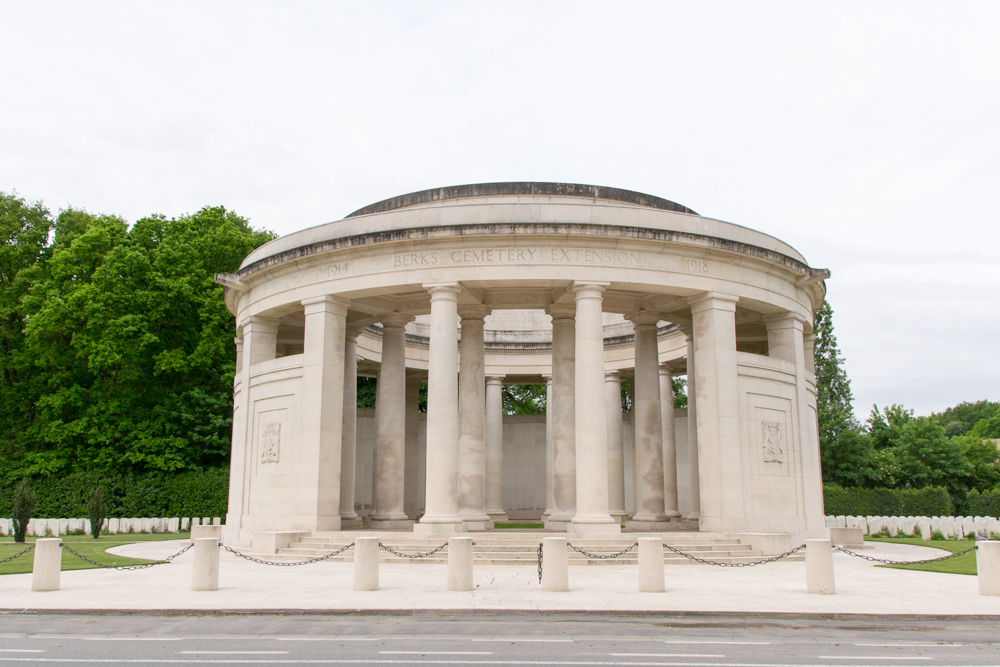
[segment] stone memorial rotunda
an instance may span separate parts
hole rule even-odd
[[[256,531],[334,531],[361,526],[445,535],[491,528],[499,519],[544,519],[547,527],[581,534],[685,529],[729,533],[783,533],[796,539],[824,532],[812,332],[813,313],[823,302],[828,271],[812,268],[792,246],[758,231],[706,217],[671,201],[627,190],[574,184],[521,182],[467,185],[416,192],[372,204],[338,220],[281,237],[252,252],[237,273],[217,276],[238,326],[227,544],[248,544]],[[546,415],[504,416],[501,398],[503,384],[546,385]],[[376,409],[356,409],[357,376],[378,377]],[[687,376],[689,407],[674,409],[671,376]],[[633,387],[631,412],[622,413],[621,380]],[[426,414],[417,410],[422,382],[426,383]]]

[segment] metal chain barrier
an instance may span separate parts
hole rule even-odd
[[[62,546],[70,553],[87,563],[99,568],[105,569],[126,570],[140,570],[163,564],[167,564],[177,557],[191,549],[193,545],[185,547],[176,553],[162,560],[146,564],[127,566],[116,566],[100,563],[85,556],[77,552],[63,542]]]
[[[378,546],[382,549],[396,556],[409,559],[416,559],[429,557],[447,548],[448,543],[446,542],[437,548],[433,550],[425,552],[408,554],[409,553],[400,552],[392,549],[379,542]]]
[[[803,544],[789,551],[779,555],[757,561],[745,563],[726,563],[704,559],[690,554],[685,553],[664,543],[664,547],[670,551],[689,559],[699,563],[723,567],[750,567],[775,562],[792,555],[804,549],[807,545]]]
[[[14,560],[28,553],[34,549],[35,545],[32,544],[22,551],[14,555],[4,559],[0,561],[0,565]]]
[[[255,563],[274,566],[285,567],[301,566],[323,561],[339,555],[355,545],[354,541],[331,553],[315,558],[303,561],[279,562],[260,559],[240,552],[230,547],[219,544],[223,549],[241,558]]]
[[[590,553],[567,542],[567,545],[575,551],[590,558],[597,559],[612,559],[617,558],[625,554],[630,552],[638,546],[638,541],[623,550],[615,553],[607,554]]]
[[[537,555],[538,559],[538,577],[540,585],[542,583],[543,563],[543,544],[539,543]]]
[[[922,564],[945,561],[968,553],[976,550],[976,546],[938,558],[918,560],[914,561],[896,561],[885,559],[881,559],[853,552],[838,546],[834,545],[834,548],[848,555],[864,559],[865,560],[884,564],[899,565]]]

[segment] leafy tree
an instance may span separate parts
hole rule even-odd
[[[940,413],[932,413],[931,417],[946,428],[946,434],[950,436],[963,435],[981,420],[988,419],[1000,412],[1000,402],[993,402],[986,400],[981,400],[974,402],[963,402]]]
[[[859,429],[850,429],[841,433],[834,446],[821,448],[821,460],[824,482],[845,487],[864,486],[881,478],[875,467],[874,449],[870,437]]]
[[[538,415],[546,413],[546,385],[504,385],[502,389],[503,413],[509,415]]]
[[[964,490],[963,483],[972,471],[961,444],[955,440],[947,438],[943,427],[934,419],[926,417],[908,419],[899,430],[899,434],[896,440],[896,451],[906,486],[918,488],[929,486],[945,486],[953,490]]]
[[[965,457],[970,467],[969,480],[969,486],[980,491],[985,491],[995,488],[1000,482],[1000,451],[994,441],[967,435],[953,439],[963,447]]]
[[[24,543],[29,521],[32,517],[36,502],[36,498],[34,493],[28,484],[27,480],[23,480],[16,486],[14,504],[12,510],[12,517],[14,536],[14,541],[20,543]]]
[[[1000,439],[1000,410],[988,418],[983,419],[976,423],[972,429],[967,433],[972,437],[978,439]]]
[[[866,423],[874,448],[880,450],[895,447],[898,443],[903,427],[913,419],[913,409],[909,410],[898,404],[894,404],[880,411],[875,404]]]
[[[91,533],[94,539],[98,539],[102,530],[105,521],[107,517],[107,510],[104,497],[104,490],[100,487],[96,487],[91,491],[87,506],[88,519],[91,525]]]
[[[823,305],[816,313],[814,319],[814,332],[816,336],[814,354],[817,394],[817,414],[819,425],[821,450],[836,447],[840,435],[849,431],[856,431],[859,426],[854,418],[852,404],[853,396],[844,365],[845,361],[839,350],[832,320],[833,311],[828,302],[824,301]]]

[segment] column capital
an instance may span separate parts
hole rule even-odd
[[[693,323],[688,323],[680,324],[674,323],[678,328],[684,335],[687,340],[691,339],[693,335]]]
[[[233,339],[237,349],[242,349],[244,342],[242,337],[237,337]]]
[[[487,386],[498,385],[502,386],[505,376],[497,375],[485,375],[485,382]]]
[[[768,329],[797,327],[795,328],[804,328],[808,321],[805,317],[797,313],[786,311],[786,312],[764,315],[763,319]],[[795,326],[798,322],[798,327]]]
[[[322,312],[328,312],[345,315],[350,304],[349,300],[333,295],[321,295],[323,296],[314,297],[301,300],[300,302],[305,308],[306,315]]]
[[[401,328],[415,319],[413,316],[407,314],[396,312],[390,312],[379,315],[379,320],[384,329],[387,328]]]
[[[711,309],[726,310],[734,312],[739,297],[734,295],[725,294],[716,292],[705,292],[686,299],[695,313]]]
[[[670,365],[671,362],[665,362],[659,365],[659,372],[660,376],[665,376],[672,377],[673,375]]]
[[[617,370],[605,370],[605,382],[614,381],[620,382],[621,378],[621,373]]]
[[[589,281],[574,281],[571,287],[571,291],[573,291],[577,299],[586,298],[601,298],[601,294],[610,286],[611,282]]]
[[[281,323],[280,318],[276,318],[256,315],[247,318],[240,324],[243,329],[243,335],[246,336],[250,331],[266,333],[276,333]]]
[[[345,329],[345,339],[355,341],[359,337],[365,326],[352,325],[348,325]]]
[[[546,309],[546,313],[550,316],[553,321],[558,320],[575,320],[576,310],[575,304],[550,304]]]
[[[474,304],[470,305],[460,305],[457,309],[458,314],[463,322],[467,320],[474,321],[482,321],[492,312],[490,308],[484,305],[478,304]]]
[[[653,326],[655,327],[662,318],[659,313],[647,310],[642,310],[625,315],[625,319],[633,323],[634,327],[647,326]]]
[[[430,293],[433,300],[438,298],[457,301],[458,296],[461,292],[461,288],[457,282],[442,282],[438,283],[426,283],[422,285],[424,289]]]

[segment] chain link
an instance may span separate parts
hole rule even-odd
[[[68,552],[82,560],[96,567],[104,569],[127,570],[139,570],[148,568],[162,564],[167,564],[177,557],[191,549],[194,545],[188,545],[176,553],[162,560],[146,564],[127,566],[116,566],[100,563],[85,556],[77,552],[63,542],[61,547],[65,548]]]
[[[599,559],[613,559],[630,552],[638,546],[638,542],[635,543],[623,550],[616,553],[606,554],[590,553],[567,542],[568,546],[577,552],[582,554],[590,558]]]
[[[14,560],[28,553],[34,549],[36,545],[32,544],[22,551],[12,556],[6,558],[0,561],[0,565]]]
[[[416,559],[429,557],[447,548],[449,542],[446,542],[437,548],[433,550],[425,552],[409,554],[393,550],[392,548],[386,546],[380,542],[379,542],[378,546],[382,549],[396,556],[409,559]]]
[[[913,561],[896,561],[885,559],[881,559],[856,553],[835,545],[834,544],[834,548],[848,555],[860,558],[868,561],[886,564],[897,565],[907,565],[924,564],[948,560],[968,553],[976,550],[976,546],[938,558]]]
[[[726,563],[704,559],[681,551],[670,546],[664,543],[665,548],[672,552],[699,563],[723,567],[750,567],[775,562],[792,555],[804,549],[807,545],[803,544],[789,551],[779,555],[757,561],[746,563]]]
[[[543,583],[542,582],[543,564],[543,544],[539,543],[537,555],[538,557],[538,574],[539,584]]]
[[[301,566],[323,561],[339,555],[351,547],[355,546],[355,542],[351,542],[343,547],[331,553],[315,558],[303,561],[283,562],[270,561],[261,559],[245,554],[225,545],[219,545],[225,550],[241,558],[255,563],[274,566],[285,567]]]

